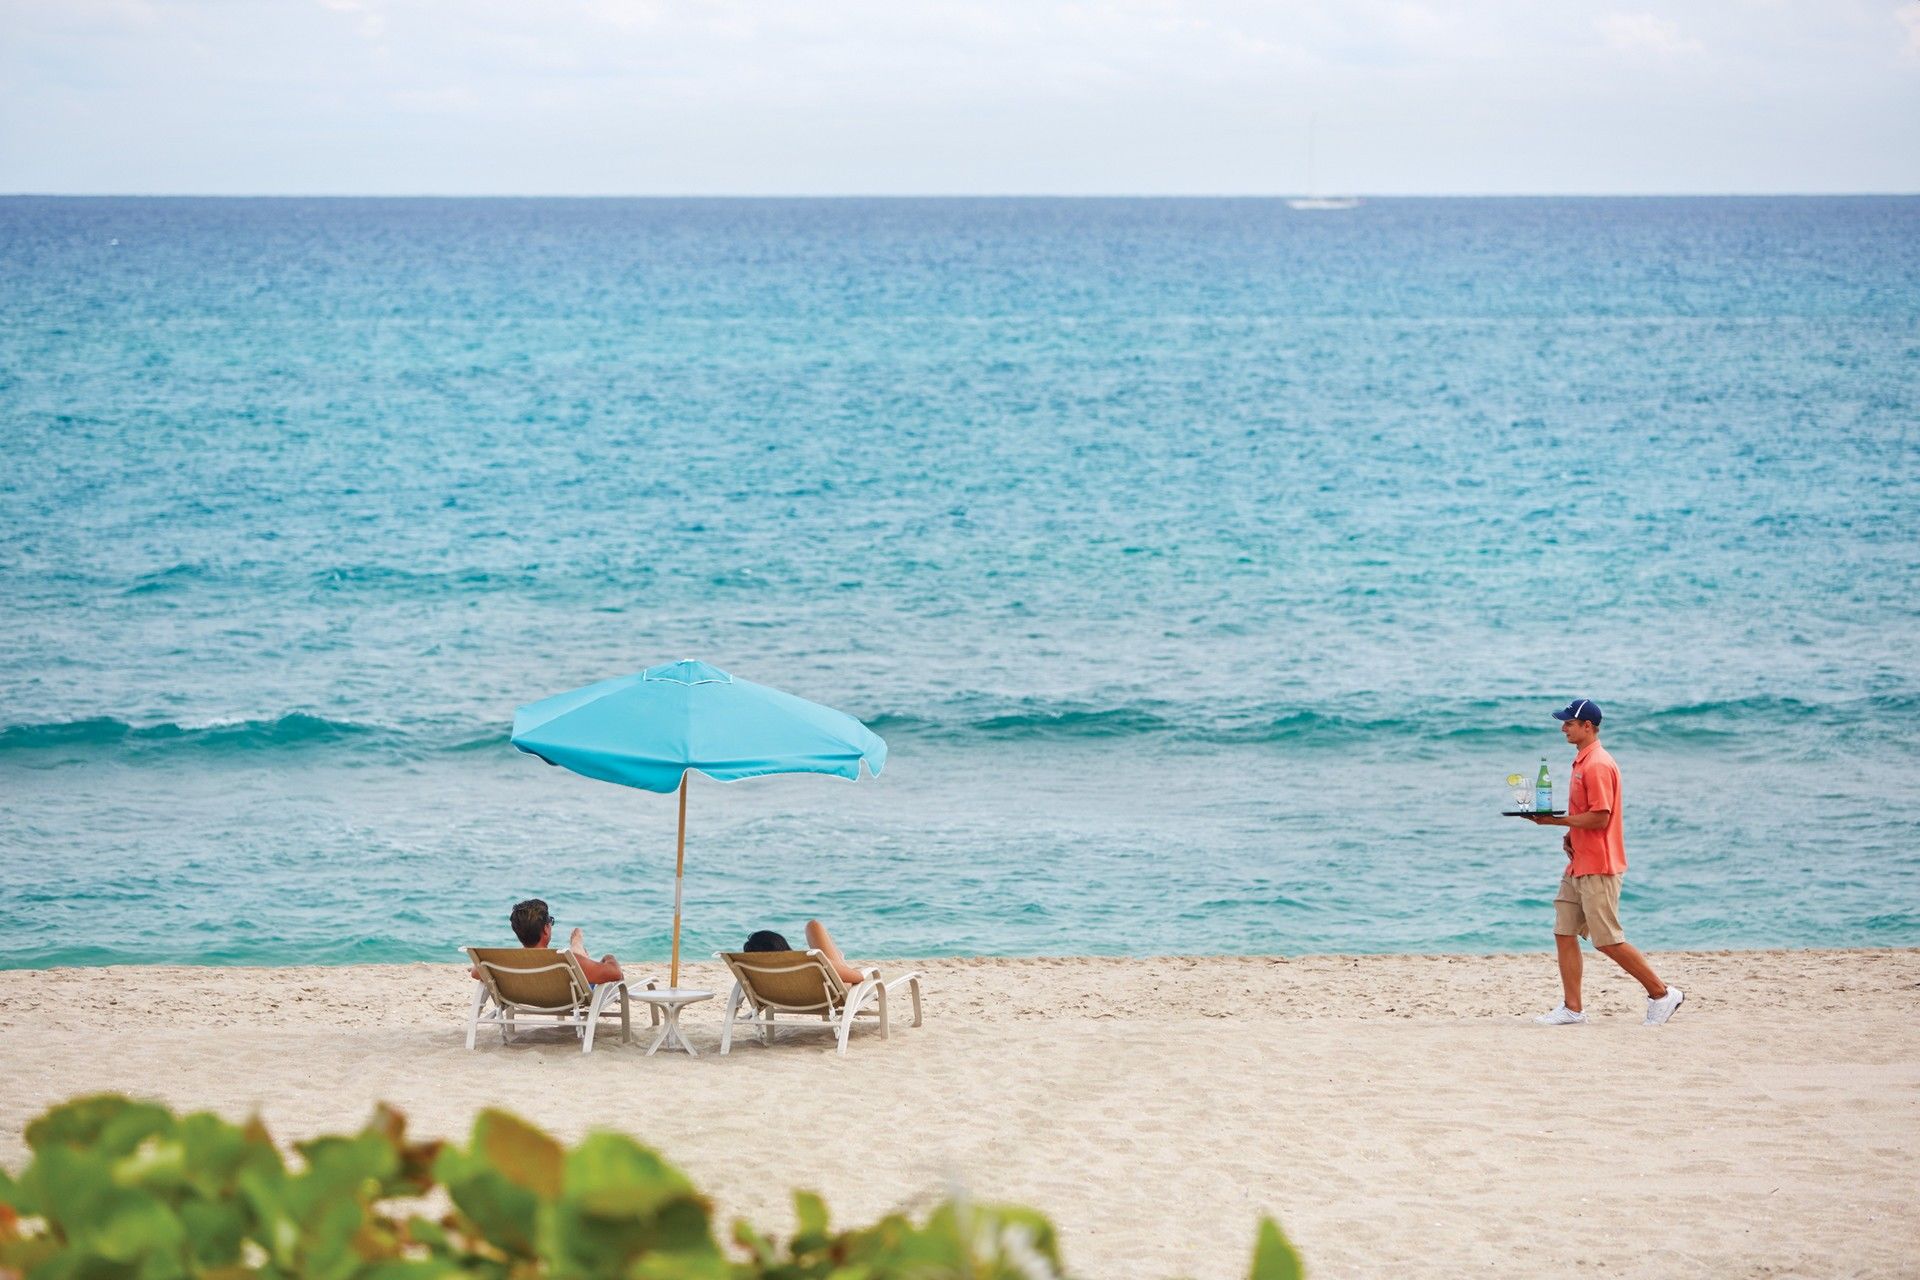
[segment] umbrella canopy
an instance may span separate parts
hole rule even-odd
[[[722,782],[775,773],[814,772],[857,779],[863,759],[877,776],[887,757],[886,743],[852,716],[784,692],[740,679],[703,662],[685,660],[556,695],[517,710],[511,741],[516,748],[584,776],[665,794],[677,789],[690,768]]]
[[[886,743],[852,716],[781,691],[736,678],[708,664],[686,659],[550,697],[517,710],[511,742],[520,750],[584,776],[659,793],[680,792],[671,985],[677,984],[688,775],[695,770],[723,782],[776,773],[813,772],[858,779],[862,760],[877,776],[887,757]]]

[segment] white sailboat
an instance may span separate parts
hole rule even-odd
[[[1308,192],[1313,194],[1288,199],[1287,203],[1291,209],[1302,211],[1330,211],[1349,210],[1357,207],[1362,203],[1358,197],[1346,196],[1326,196],[1317,194],[1318,188],[1315,179],[1315,137],[1317,122],[1317,116],[1310,116],[1308,138]]]

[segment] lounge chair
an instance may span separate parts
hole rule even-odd
[[[857,1018],[876,1018],[882,1038],[888,1036],[888,1004],[890,993],[904,984],[908,987],[912,1002],[914,1027],[922,1023],[920,973],[910,972],[884,981],[876,969],[862,969],[863,979],[850,988],[819,950],[717,953],[735,979],[724,1024],[720,1053],[729,1054],[733,1030],[743,1007],[747,1010],[746,1023],[759,1029],[763,1044],[771,1044],[776,1016],[781,1013],[817,1017],[838,1035],[838,1053],[845,1055],[851,1030]]]
[[[481,976],[474,996],[466,1038],[466,1048],[473,1050],[482,1025],[499,1026],[505,1043],[513,1040],[519,1018],[555,1018],[555,1025],[572,1027],[582,1042],[582,1053],[591,1053],[600,1019],[617,998],[622,1042],[630,1041],[628,981],[591,985],[572,951],[517,947],[472,947],[463,949]],[[657,981],[647,978],[641,989],[654,989]],[[657,1007],[651,1011],[656,1025],[660,1017]]]

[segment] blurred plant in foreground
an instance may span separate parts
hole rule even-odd
[[[257,1119],[239,1127],[204,1112],[178,1117],[162,1106],[109,1095],[75,1099],[34,1120],[25,1131],[33,1160],[17,1179],[0,1170],[0,1280],[431,1280],[438,1277],[529,1280],[1064,1280],[1054,1229],[1033,1210],[948,1200],[918,1223],[896,1213],[868,1227],[836,1232],[818,1195],[795,1193],[796,1231],[784,1241],[737,1221],[731,1257],[713,1234],[710,1202],[657,1153],[619,1134],[592,1133],[571,1149],[505,1111],[482,1111],[465,1146],[408,1140],[402,1116],[382,1105],[358,1134],[297,1143],[298,1167],[290,1167]],[[1272,1220],[1262,1220],[1249,1280],[1294,1280],[1302,1274],[1298,1257]]]

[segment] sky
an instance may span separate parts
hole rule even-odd
[[[1024,194],[1678,194],[1920,191],[1920,0],[973,0],[0,0],[0,192],[99,194],[791,195]]]

